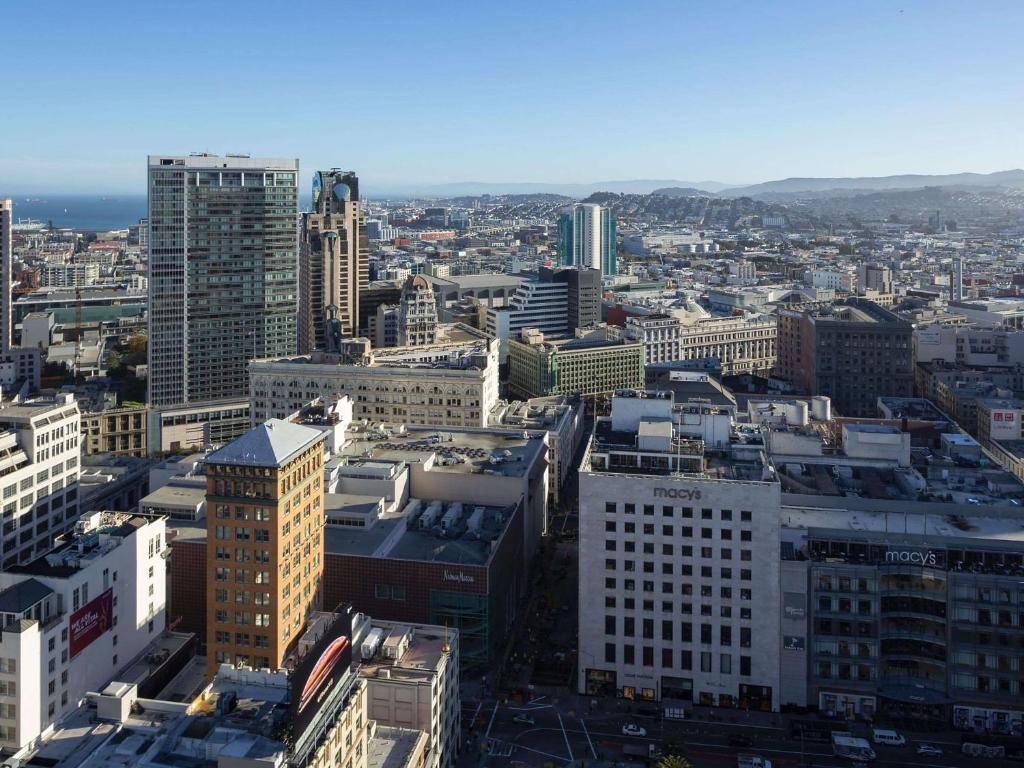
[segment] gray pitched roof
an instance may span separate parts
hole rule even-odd
[[[27,610],[52,593],[52,589],[34,578],[30,578],[14,585],[0,592],[0,612],[5,613],[20,614]]]
[[[209,464],[226,464],[268,467],[280,467],[295,454],[304,450],[318,440],[323,438],[325,433],[317,429],[277,419],[272,419],[256,427],[227,445],[211,453],[207,458]]]

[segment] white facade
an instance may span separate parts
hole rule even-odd
[[[40,269],[40,284],[44,287],[70,287],[92,285],[99,281],[100,274],[99,264],[92,263],[57,264],[46,263]]]
[[[0,635],[0,745],[13,751],[33,743],[63,716],[75,710],[86,692],[99,690],[137,657],[165,628],[165,523],[163,518],[145,518],[119,513],[93,513],[81,526],[82,531],[45,558],[9,572],[0,572],[0,603],[5,630]],[[108,597],[111,625],[96,632],[88,642],[74,640],[94,616]]]
[[[840,291],[851,291],[853,282],[851,275],[847,273],[828,270],[809,270],[805,274],[804,280],[807,285],[813,288],[824,289],[828,289]]]
[[[613,694],[626,698],[680,700],[699,704],[775,711],[780,706],[780,485],[773,480],[761,480],[765,468],[753,461],[746,472],[723,466],[721,479],[702,472],[668,471],[668,467],[698,469],[705,460],[696,441],[680,441],[662,414],[664,398],[633,397],[641,412],[616,420],[614,401],[612,421],[599,420],[580,474],[579,579],[591,587],[579,591],[579,692],[590,695]],[[643,413],[644,402],[651,404],[651,414]]]
[[[524,281],[514,292],[504,307],[488,307],[486,311],[485,328],[487,333],[499,341],[499,357],[502,362],[506,359],[509,338],[518,338],[523,328],[536,328],[547,334],[557,334],[566,332],[569,324],[568,311],[568,288],[567,283],[535,281]]]
[[[628,317],[623,334],[626,339],[643,342],[645,346],[645,362],[649,364],[714,357],[721,362],[723,373],[727,375],[755,371],[770,371],[775,364],[777,329],[775,318],[767,315],[744,318],[731,317],[702,319],[692,324],[685,324],[681,318],[664,315]]]
[[[461,709],[459,685],[458,631],[438,626],[367,620],[364,627],[354,631],[355,646],[360,664],[359,671],[366,683],[367,717],[380,725],[424,731],[428,737],[427,768],[450,768],[455,765],[459,753]]]
[[[0,352],[6,353],[13,345],[12,287],[13,279],[12,229],[13,225],[13,202],[9,199],[0,199],[0,278],[3,284],[0,293]]]
[[[5,474],[0,478],[3,509],[2,564],[5,569],[49,551],[55,535],[69,530],[78,517],[79,505],[78,493],[79,489],[80,417],[73,395],[65,394],[52,398],[33,400],[0,408],[0,446]]]
[[[272,418],[283,418],[320,397],[329,403],[341,395],[349,395],[354,402],[353,418],[380,422],[444,426],[486,426],[488,415],[498,400],[497,344],[489,340],[481,340],[470,347],[447,344],[374,351],[371,363],[340,363],[326,355],[254,361],[250,364],[251,418],[254,425]]]

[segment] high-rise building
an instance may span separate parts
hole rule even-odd
[[[358,332],[360,293],[368,288],[369,276],[368,238],[365,217],[360,207],[358,179],[354,172],[334,169],[314,173],[311,212],[303,215],[300,241],[298,346],[300,353],[305,354],[314,350],[337,351],[339,339],[355,336]]]
[[[585,268],[571,268],[553,269],[546,267],[541,267],[539,272],[541,280],[547,282],[564,283],[567,287],[568,332],[573,332],[578,329],[594,327],[601,322],[601,272],[595,269]]]
[[[604,275],[617,275],[617,236],[616,219],[609,210],[598,204],[576,204],[570,213],[562,214],[559,219],[559,260],[561,265],[597,269]]]
[[[7,353],[13,345],[12,304],[13,259],[12,250],[13,202],[9,199],[1,199],[0,204],[0,266],[3,281],[2,292],[0,296],[0,351]]]
[[[913,389],[912,325],[874,303],[861,298],[851,298],[840,304],[818,309],[801,311],[784,309],[778,313],[777,354],[776,374],[795,385],[807,394],[829,396],[842,416],[876,416],[878,396],[910,397]]]
[[[437,341],[438,331],[437,308],[431,282],[420,274],[408,279],[403,288],[398,310],[398,346],[413,346],[433,344]]]
[[[212,679],[220,663],[244,664],[256,668],[278,669],[301,632],[308,615],[322,608],[323,534],[324,517],[322,480],[326,433],[318,429],[275,419],[260,425],[207,457],[207,582],[211,587],[207,610],[208,676]]]
[[[296,345],[296,282],[298,193],[297,189],[298,161],[203,154],[183,157],[150,156],[148,160],[149,212],[149,262],[148,395],[150,404],[158,407],[200,403],[236,397],[246,391],[250,359],[294,354]]]
[[[702,424],[691,403],[674,404],[671,392],[621,391],[612,398],[611,416],[598,418],[579,473],[579,579],[589,587],[579,592],[579,644],[578,691],[587,695],[610,695],[650,701],[668,699],[746,710],[777,711],[782,703],[780,692],[780,557],[781,487],[760,450],[746,450],[727,416],[709,418]],[[711,423],[725,420],[720,432]]]

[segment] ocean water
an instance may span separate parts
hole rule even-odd
[[[13,218],[16,223],[20,219],[33,219],[46,223],[52,221],[55,227],[69,227],[77,230],[94,231],[126,228],[146,216],[147,200],[145,195],[102,196],[98,195],[25,195],[7,194],[14,202]]]
[[[89,231],[97,231],[126,228],[136,223],[147,214],[147,195],[25,195],[7,194],[0,192],[0,197],[10,197],[14,203],[13,219],[16,223],[19,219],[31,219],[46,223],[52,221],[55,227]],[[309,194],[301,195],[300,206],[302,210],[309,210],[310,205]]]

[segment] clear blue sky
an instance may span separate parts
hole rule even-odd
[[[650,178],[745,183],[783,177],[991,171],[1024,166],[1024,2],[987,0],[746,2],[497,0],[396,2],[378,0],[147,2],[5,0],[0,58],[6,72],[0,93],[0,187],[12,192],[144,192],[145,156],[150,153],[233,152],[300,158],[304,177],[316,167],[341,166],[359,171],[368,192],[408,184],[472,181],[582,182]]]

